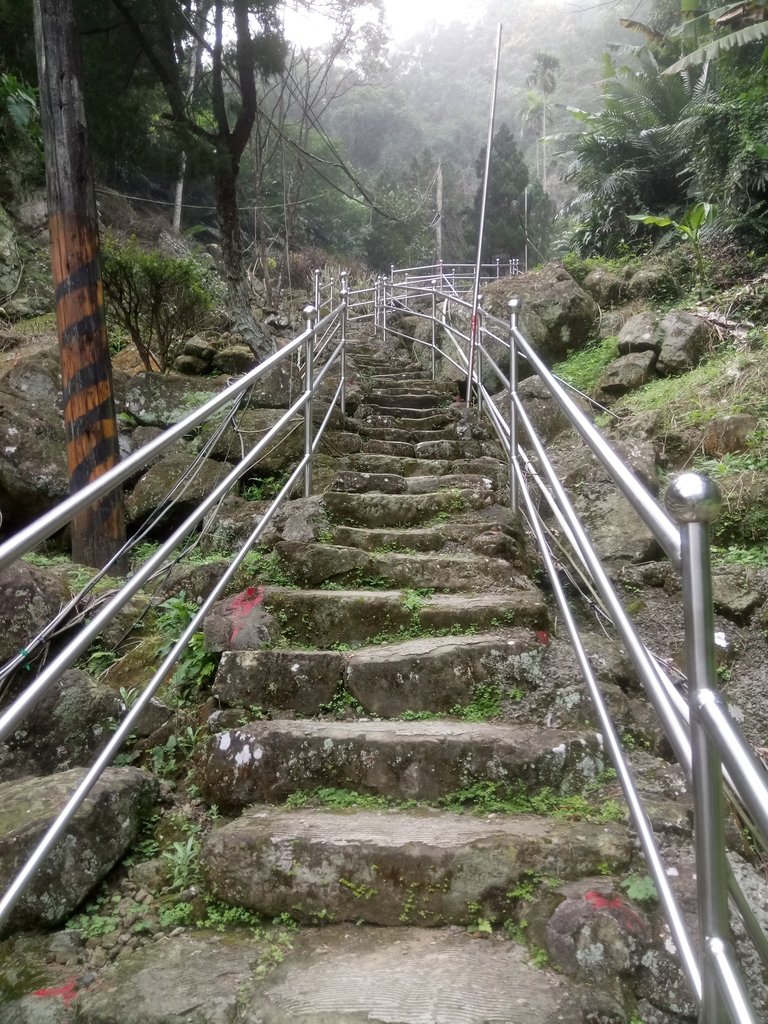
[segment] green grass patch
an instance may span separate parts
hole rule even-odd
[[[567,359],[553,366],[553,372],[559,377],[572,386],[585,393],[590,393],[595,390],[599,379],[606,366],[618,357],[618,343],[616,337],[610,337],[584,349],[576,351],[569,355]]]

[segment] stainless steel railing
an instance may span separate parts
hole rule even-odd
[[[488,418],[509,459],[510,505],[525,515],[543,557],[546,568],[652,876],[691,992],[700,1005],[700,1024],[756,1024],[758,1018],[739,969],[731,935],[728,898],[764,965],[768,968],[768,942],[725,857],[723,782],[746,810],[753,833],[768,849],[768,775],[727,710],[716,684],[708,527],[720,508],[717,486],[699,474],[685,473],[670,484],[663,508],[627,467],[538,356],[519,329],[520,300],[510,300],[508,324],[479,310],[475,330],[470,323],[471,303],[455,293],[454,283],[434,273],[434,268],[412,268],[378,284],[375,322],[383,336],[392,333],[429,349],[433,377],[437,361],[446,361],[464,372],[473,364],[468,396]],[[638,635],[559,480],[518,392],[518,365],[522,358],[539,377],[559,407],[681,573],[687,655],[688,701],[684,699]],[[621,639],[676,756],[688,777],[693,801],[699,925],[698,943],[689,935],[625,752],[591,667],[559,575],[546,526],[528,482],[542,491],[581,572],[585,572]],[[397,308],[432,324],[428,340],[405,335],[390,319]],[[505,387],[504,414],[495,402],[484,381],[489,373]],[[500,366],[490,350],[490,343],[507,354],[507,366]],[[440,330],[446,340],[438,346],[435,331]],[[531,454],[523,447],[520,436],[526,436]],[[434,276],[421,279],[421,270]]]
[[[305,328],[301,334],[240,379],[98,479],[0,545],[0,568],[7,566],[67,524],[75,514],[145,467],[191,430],[243,398],[257,381],[302,357],[302,390],[260,439],[142,565],[44,667],[31,684],[0,713],[0,743],[32,712],[39,701],[139,590],[161,569],[169,558],[250,469],[257,465],[265,450],[303,413],[304,421],[304,452],[282,487],[155,672],[66,803],[0,900],[0,927],[5,922],[39,867],[65,832],[71,820],[133,729],[134,725],[174,667],[213,604],[223,594],[243,561],[301,479],[306,497],[312,492],[312,460],[335,408],[345,409],[347,327],[350,296],[345,275],[340,276],[339,303],[320,318],[314,304],[304,308]],[[338,378],[322,422],[315,429],[313,402],[331,372]],[[358,311],[368,308],[372,319],[373,290],[359,289],[353,298]]]

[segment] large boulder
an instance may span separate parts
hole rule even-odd
[[[712,340],[712,329],[710,325],[695,314],[678,310],[674,310],[667,314],[659,323],[660,347],[658,361],[656,367],[657,372],[665,376],[670,376],[687,372],[696,367],[706,354]]]
[[[54,573],[20,561],[0,571],[0,620],[4,624],[0,637],[0,664],[4,663],[24,649],[28,641],[58,612],[60,608],[71,596],[69,589]]]
[[[597,394],[598,400],[604,402],[611,401],[648,383],[655,378],[654,369],[657,357],[654,351],[636,351],[620,357],[607,365],[598,381]]]
[[[0,296],[10,296],[17,288],[23,265],[23,261],[18,251],[14,226],[7,212],[0,205]]]
[[[143,474],[125,503],[126,522],[135,526],[143,523],[160,504],[166,500],[181,478],[189,471],[192,457],[188,452],[172,453],[154,464]],[[186,481],[183,491],[176,493],[162,524],[164,531],[179,523],[201,503],[221,481],[231,469],[228,465],[206,458],[197,468],[195,475]]]
[[[136,375],[127,389],[119,410],[129,414],[138,424],[152,426],[167,427],[180,421],[223,389],[226,385],[226,380],[200,379],[197,386],[186,376],[176,376],[145,372]]]
[[[622,300],[625,288],[625,281],[618,275],[604,268],[598,267],[588,273],[583,282],[583,287],[595,300],[601,307],[606,308],[617,304]]]
[[[79,669],[69,669],[43,696],[21,726],[0,747],[0,776],[4,781],[34,774],[46,774],[86,764],[104,744],[112,719],[118,715],[122,706],[116,693],[99,685],[85,672]]]
[[[69,486],[64,429],[62,419],[53,402],[45,401],[33,402],[6,386],[0,392],[0,510],[4,530],[16,530],[48,510],[68,496]]]
[[[541,357],[549,364],[565,358],[569,351],[582,348],[593,335],[599,316],[599,308],[594,300],[571,276],[561,265],[548,264],[525,275],[505,277],[492,282],[484,289],[483,309],[509,323],[508,300],[519,297],[523,303],[520,321],[522,332],[534,346]]]
[[[135,768],[108,768],[95,785],[53,849],[34,876],[7,923],[8,928],[50,927],[67,919],[91,891],[123,856],[136,837],[156,797],[157,784],[149,775]],[[6,889],[85,774],[84,768],[41,778],[30,778],[0,784],[0,888]]]
[[[651,311],[645,311],[630,318],[621,328],[618,334],[618,351],[621,356],[636,352],[652,351],[658,353],[660,346],[658,332],[659,316]]]

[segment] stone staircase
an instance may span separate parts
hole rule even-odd
[[[624,826],[525,813],[470,814],[473,792],[573,794],[595,785],[606,765],[599,736],[591,729],[545,728],[542,722],[462,721],[461,710],[486,691],[513,702],[550,635],[546,598],[533,582],[524,539],[507,508],[501,452],[452,402],[451,385],[431,381],[419,365],[381,349],[378,341],[350,342],[351,373],[363,383],[364,403],[346,425],[364,438],[362,450],[344,457],[330,489],[320,497],[292,503],[279,524],[274,545],[282,564],[301,588],[271,586],[252,591],[249,608],[271,639],[262,649],[225,649],[213,689],[223,709],[199,759],[197,779],[204,799],[232,819],[211,831],[201,851],[203,878],[216,898],[258,913],[325,927],[301,933],[301,953],[276,969],[264,991],[265,1021],[348,1022],[528,1022],[624,1019],[584,1016],[612,1002],[603,994],[534,965],[524,945],[489,937],[491,922],[520,921],[520,894],[533,879],[557,885],[601,875],[627,868],[633,848]],[[219,610],[218,631],[237,637],[240,608],[230,600]],[[256,708],[269,719],[244,721],[242,708]]]

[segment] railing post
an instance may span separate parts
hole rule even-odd
[[[346,415],[346,349],[348,314],[348,299],[349,293],[347,279],[348,276],[346,271],[342,271],[340,275],[341,283],[341,300],[342,304],[341,315],[341,342],[340,371],[341,383],[340,406],[342,415]]]
[[[496,257],[496,279],[498,279],[500,275],[500,257]]]
[[[382,339],[383,343],[386,343],[387,337],[387,277],[385,274],[382,279]]]
[[[510,257],[509,262],[509,275],[512,276],[514,272],[513,269],[513,261]]]
[[[431,373],[433,382],[436,378],[436,289],[437,281],[433,278],[431,281],[432,296],[431,321]]]
[[[709,537],[709,525],[720,512],[721,496],[717,485],[704,476],[696,473],[683,473],[671,483],[665,495],[666,509],[681,529],[681,562],[687,670],[689,693],[697,894],[701,957],[702,997],[698,1024],[720,1024],[729,1019],[718,981],[719,972],[713,957],[716,947],[729,942],[730,930],[727,897],[728,890],[721,760],[698,715],[698,709],[709,701],[716,690],[712,588]]]
[[[313,413],[312,391],[313,387],[313,351],[316,337],[315,326],[317,319],[317,307],[312,305],[306,305],[303,310],[307,335],[304,348],[305,366],[305,390],[307,397],[305,408],[305,456],[309,458],[304,470],[304,497],[310,497],[312,493],[312,469]]]
[[[375,278],[374,295],[374,325],[377,330],[380,325],[380,303],[381,281],[381,276],[380,274]]]
[[[314,303],[315,311],[319,312],[321,307],[320,294],[320,286],[321,270],[317,267],[314,272]]]
[[[482,372],[483,364],[482,355],[483,333],[483,325],[484,315],[481,307],[483,300],[483,295],[479,294],[477,301],[477,315],[475,337],[476,373],[478,381],[477,396],[477,405],[478,413],[482,412],[483,399],[482,394]]]
[[[517,516],[518,508],[518,483],[515,469],[517,454],[518,421],[516,403],[518,387],[518,362],[516,332],[518,328],[518,318],[522,305],[522,299],[514,298],[507,303],[510,314],[510,350],[509,379],[510,383],[509,398],[510,456],[510,506],[513,514]]]

